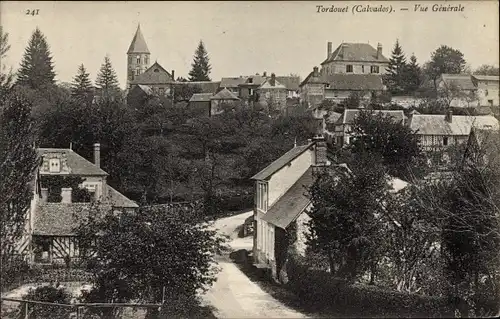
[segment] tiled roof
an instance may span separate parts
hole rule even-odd
[[[200,88],[201,90],[200,94],[201,93],[210,93],[215,94],[218,90],[220,86],[221,81],[194,81],[192,82],[175,82],[175,87],[184,86],[195,86]]]
[[[377,59],[377,50],[368,43],[342,43],[324,62],[320,63],[323,64],[335,61],[348,61],[371,62],[390,62],[386,57],[382,55]]]
[[[127,52],[127,54],[136,53],[150,53],[147,46],[144,38],[140,29],[140,25],[139,25],[134,36],[129,48]]]
[[[226,88],[225,88],[223,89],[213,96],[212,95],[211,100],[238,100],[240,99]]]
[[[70,149],[48,148],[38,148],[38,154],[43,157],[49,154],[59,154],[60,157],[66,159],[66,164],[69,169],[69,174],[76,175],[89,176],[94,175],[99,176],[103,176],[108,175],[105,171],[101,169],[72,150]]]
[[[296,182],[295,184],[290,187],[284,195],[280,197],[278,201],[263,215],[262,220],[272,224],[280,228],[284,229],[292,222],[306,209],[310,202],[310,200],[307,195],[308,189],[313,183],[314,179],[312,172],[312,168],[309,168]]]
[[[380,75],[372,74],[331,74],[323,77],[325,82],[329,84],[326,88],[326,90],[383,90],[384,86]]]
[[[292,91],[296,91],[299,89],[300,81],[300,77],[296,76],[276,76],[276,80],[280,83],[284,85],[287,89]]]
[[[416,114],[411,117],[410,124],[411,129],[415,131],[418,130],[417,134],[426,135],[455,135],[464,136],[469,135],[472,127],[483,129],[488,129],[499,130],[499,123],[497,119],[491,115],[479,116],[453,115],[451,123],[445,120],[445,115]]]
[[[209,102],[211,98],[214,95],[211,93],[195,93],[197,94],[193,94],[193,95],[189,101],[190,102]]]
[[[308,75],[299,85],[299,87],[301,87],[306,84],[325,84],[329,83],[318,73],[318,76],[314,76],[314,71],[308,74]]]
[[[247,77],[241,77],[224,77],[221,79],[220,86],[222,88],[236,88],[241,84],[245,83],[245,82],[247,79]]]
[[[474,84],[470,75],[452,74],[443,74],[442,73],[441,78],[448,87],[453,87],[458,89],[467,90],[473,90],[477,88]]]
[[[401,110],[364,110],[365,112],[369,112],[374,115],[381,113],[385,116],[389,116],[393,118],[395,122],[400,122],[404,120],[404,112]],[[356,116],[358,115],[361,110],[359,109],[346,109],[344,112],[343,117],[339,118],[339,124],[352,124]]]
[[[259,87],[259,89],[287,89],[286,86],[279,82],[280,81],[275,80],[275,85],[273,86],[271,86],[270,81],[270,79],[268,79],[262,83]]]
[[[115,207],[128,208],[135,208],[139,207],[136,203],[125,196],[113,188],[111,186],[107,185],[108,197],[110,197],[106,200],[110,202],[108,203]]]
[[[266,179],[279,170],[294,159],[310,148],[314,144],[310,143],[305,145],[295,147],[291,149],[266,167],[251,178],[255,180],[262,180]]]
[[[144,72],[134,78],[130,83],[133,84],[141,84],[145,85],[152,84],[164,84],[172,82],[172,77],[170,73],[165,69],[157,62],[156,62]]]
[[[263,84],[266,80],[266,77],[259,75],[252,75],[244,77],[246,78],[246,79],[244,83],[239,84],[239,86],[259,86]]]
[[[500,76],[494,76],[476,75],[472,75],[472,77],[478,80],[483,81],[500,81]]]
[[[87,203],[71,203],[67,204],[63,203],[39,203],[34,214],[33,235],[69,236],[75,235],[75,229],[89,214],[91,205]],[[101,210],[104,212],[111,208],[108,206],[101,206]]]

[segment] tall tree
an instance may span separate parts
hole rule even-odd
[[[191,70],[189,73],[189,81],[209,81],[211,80],[209,76],[211,70],[211,66],[210,66],[208,54],[204,45],[203,41],[200,40],[199,44],[195,52],[194,59]]]
[[[489,65],[483,64],[485,65],[481,65],[478,69],[477,68],[474,72],[475,75],[485,75],[498,76],[500,75],[500,71],[498,66]]]
[[[407,66],[405,73],[404,81],[405,87],[407,92],[414,92],[420,87],[421,81],[421,69],[417,62],[417,58],[413,53],[410,58],[410,61]]]
[[[17,77],[17,83],[26,86],[36,89],[40,88],[48,84],[55,84],[55,72],[54,72],[52,59],[48,44],[45,37],[42,33],[39,28],[36,28],[32,35],[24,54]]]
[[[92,84],[89,75],[86,70],[83,64],[81,64],[78,69],[78,73],[77,74],[74,78],[73,82],[71,85],[71,92],[72,96],[77,97],[87,97],[92,91]]]
[[[104,61],[97,76],[96,82],[96,86],[104,92],[102,93],[114,93],[119,92],[119,83],[117,78],[116,73],[113,67],[109,56],[105,56]]]
[[[34,123],[30,116],[32,105],[18,91],[14,91],[0,99],[0,195],[1,241],[2,269],[4,269],[4,263],[9,261],[17,241],[22,234],[26,217],[33,195],[35,173],[38,163],[38,157],[34,146],[35,140]]]
[[[1,64],[1,61],[6,57],[7,53],[10,49],[10,45],[8,42],[8,38],[9,34],[3,32],[3,28],[4,27],[0,26],[0,62],[1,66],[0,75],[0,99],[5,95],[12,85],[13,80],[13,76],[11,70],[8,72],[5,71],[5,65]]]
[[[388,72],[385,76],[386,84],[389,90],[393,94],[400,94],[404,92],[406,88],[405,83],[406,59],[403,51],[397,39],[392,51],[388,66],[386,70]]]
[[[424,70],[425,74],[434,84],[434,88],[437,88],[437,79],[443,74],[460,74],[465,70],[466,64],[463,53],[457,49],[454,49],[445,45],[442,45],[431,54],[431,60],[425,65]]]

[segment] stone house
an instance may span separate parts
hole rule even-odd
[[[341,43],[336,50],[332,52],[332,42],[327,42],[327,57],[321,64],[321,73],[326,75],[341,74],[385,74],[389,61],[382,53],[382,45],[379,43],[376,49],[367,43]]]
[[[297,240],[292,244],[300,254],[305,255],[306,228],[304,224],[308,219],[307,211],[310,207],[310,201],[307,195],[307,189],[314,182],[314,170],[330,164],[327,158],[327,147],[323,137],[317,135],[314,140],[304,145],[294,147],[251,178],[255,181],[254,230],[254,241],[253,250],[254,262],[257,267],[270,269],[273,279],[283,279],[282,271],[287,257],[287,247],[288,235],[292,228],[296,229]]]
[[[346,109],[343,113],[332,126],[334,127],[334,131],[332,135],[331,129],[324,133],[334,140],[337,146],[342,147],[349,144],[354,136],[351,134],[352,126],[354,120],[363,109]],[[405,116],[403,110],[365,110],[375,116],[381,113],[385,116],[389,116],[396,122],[400,123],[405,124]]]
[[[442,74],[437,81],[437,87],[438,97],[445,101],[449,107],[462,108],[474,108],[480,106],[477,91],[477,87],[472,80],[471,75],[457,74]]]
[[[210,107],[209,116],[220,114],[223,112],[225,107],[231,107],[236,105],[240,99],[233,93],[224,87],[223,89],[216,94],[210,97]]]
[[[275,109],[274,110],[282,112],[286,108],[286,104],[288,93],[287,87],[277,81],[274,72],[270,78],[266,79],[256,90],[256,92],[258,99],[257,101],[263,106],[268,109],[271,107]]]
[[[94,144],[94,163],[90,162],[71,149],[39,148],[38,153],[41,160],[41,164],[37,172],[34,184],[33,196],[26,220],[24,231],[16,249],[17,253],[25,256],[30,263],[62,263],[68,258],[77,260],[80,256],[77,236],[75,234],[75,228],[81,220],[88,216],[94,201],[104,210],[112,209],[118,211],[134,211],[138,206],[137,204],[110,186],[106,181],[108,174],[100,168],[100,144]],[[44,176],[73,177],[80,177],[84,181],[77,187],[85,189],[91,194],[90,202],[76,202],[73,189],[61,187],[58,202],[51,202],[53,197],[44,183]]]
[[[499,76],[492,76],[472,75],[472,80],[477,88],[477,97],[479,100],[479,105],[493,108],[497,108],[500,104],[499,80],[500,78]]]

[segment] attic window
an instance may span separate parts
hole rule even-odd
[[[249,78],[248,81],[248,83],[253,83],[253,78]]]
[[[60,171],[60,159],[56,158],[51,158],[53,159],[49,159],[49,172],[54,173],[59,173]]]
[[[157,69],[156,67],[154,70],[155,73],[158,73],[159,71],[158,67]]]

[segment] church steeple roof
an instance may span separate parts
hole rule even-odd
[[[127,52],[127,54],[136,53],[150,53],[147,46],[144,38],[140,29],[140,24],[138,24],[137,30],[134,36],[129,48]]]

